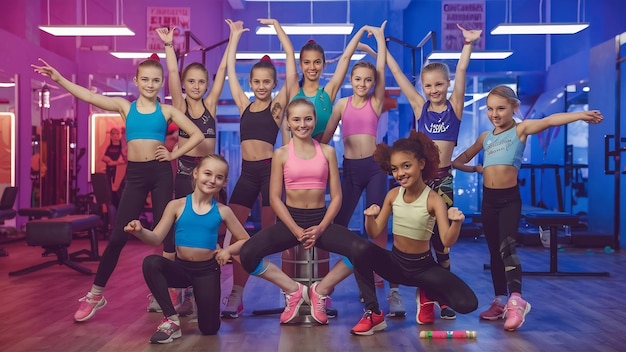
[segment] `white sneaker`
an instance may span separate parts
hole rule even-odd
[[[147,312],[162,312],[162,310],[159,304],[156,300],[152,294],[148,294],[147,298],[149,299],[149,303],[147,307]]]
[[[406,310],[403,305],[402,299],[400,295],[399,291],[394,290],[389,293],[387,298],[389,305],[389,313],[386,315],[389,317],[406,317]]]

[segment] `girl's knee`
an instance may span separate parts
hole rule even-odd
[[[143,262],[142,267],[144,271],[150,271],[154,270],[159,267],[159,261],[161,260],[162,256],[154,254],[153,254],[144,258]]]

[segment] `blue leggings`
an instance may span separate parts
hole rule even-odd
[[[342,204],[340,210],[334,220],[334,223],[347,227],[357,205],[363,191],[365,190],[366,194],[366,208],[375,203],[382,207],[388,188],[387,176],[376,162],[372,156],[361,159],[348,159],[344,158],[343,165],[342,190]]]
[[[277,253],[296,246],[300,244],[298,240],[288,228],[285,224],[279,221],[274,225],[264,228],[245,242],[240,251],[241,264],[246,271],[250,273],[254,272],[265,257],[271,254]],[[336,224],[331,224],[316,241],[315,247],[351,258],[355,246],[359,242],[368,242],[344,227]],[[297,224],[304,229],[319,224],[323,218],[327,208],[313,209],[300,209],[287,207],[291,215]]]
[[[374,282],[373,271],[388,281],[407,286],[420,287],[428,292],[428,297],[450,307],[459,313],[466,314],[475,310],[478,305],[477,297],[470,287],[456,275],[438,265],[434,260],[430,251],[418,254],[410,254],[401,252],[394,246],[391,251],[381,248],[370,242],[364,241],[359,243],[353,260],[357,282],[364,299],[366,310],[379,311]]]
[[[137,219],[143,210],[146,202],[147,194],[151,192],[153,220],[155,225],[159,222],[168,203],[173,197],[173,174],[170,162],[161,162],[153,160],[145,162],[128,162],[126,174],[126,183],[117,212],[114,226],[109,241],[100,261],[94,281],[95,285],[104,287],[115,268],[122,250],[130,235],[124,231],[124,227],[132,220]],[[164,252],[175,253],[174,236],[173,231],[170,231],[163,242]]]
[[[168,287],[180,288],[193,287],[197,310],[199,330],[205,335],[213,335],[217,333],[221,325],[220,312],[220,297],[221,293],[220,268],[215,259],[199,262],[184,261],[176,257],[175,262],[159,255],[149,255],[144,259],[142,268],[145,281],[151,292],[163,311],[164,316],[168,317],[177,314],[169,295]]]

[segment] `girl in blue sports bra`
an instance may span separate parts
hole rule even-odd
[[[161,219],[152,231],[143,228],[139,220],[132,220],[123,229],[148,244],[159,245],[174,225],[176,236],[176,258],[172,261],[158,255],[148,255],[143,262],[143,274],[147,285],[162,309],[164,317],[150,340],[151,343],[170,343],[173,339],[181,337],[180,320],[169,296],[168,287],[185,288],[192,285],[196,298],[198,326],[203,335],[215,335],[220,327],[220,295],[221,291],[220,266],[226,264],[232,255],[237,254],[249,236],[230,208],[216,201],[220,191],[227,183],[228,165],[225,159],[218,155],[212,154],[205,157],[197,164],[192,173],[194,188],[193,192],[185,197],[176,199],[169,202]],[[223,222],[237,241],[224,249],[218,247],[218,228]]]
[[[121,252],[129,236],[122,228],[131,220],[137,218],[143,209],[148,193],[151,192],[154,221],[158,222],[167,204],[172,198],[173,189],[171,161],[189,151],[203,140],[201,131],[181,112],[172,106],[161,104],[157,101],[158,94],[163,84],[163,69],[155,53],[154,58],[140,62],[134,80],[139,92],[139,98],[132,103],[121,97],[108,97],[94,93],[87,89],[71,82],[59,74],[57,70],[41,59],[43,66],[30,65],[39,73],[49,77],[74,96],[103,110],[119,112],[125,123],[128,149],[127,156],[128,164],[126,174],[126,184],[122,194],[113,230],[106,248],[99,263],[97,272],[91,289],[87,295],[80,299],[80,305],[74,316],[75,321],[84,321],[89,319],[107,303],[102,292],[116,265]],[[166,149],[164,145],[168,122],[173,122],[188,133],[190,137],[187,144],[171,152]],[[172,233],[163,243],[164,253],[173,253],[175,249]]]
[[[217,106],[224,84],[226,72],[226,65],[227,47],[217,68],[212,86],[206,97],[202,98],[207,91],[209,83],[209,75],[206,67],[202,63],[194,62],[186,66],[182,73],[182,87],[178,66],[177,56],[173,45],[174,31],[176,27],[170,28],[160,28],[155,31],[163,41],[165,50],[168,73],[168,79],[169,91],[172,98],[172,105],[181,111],[203,132],[204,139],[201,143],[177,159],[177,167],[174,184],[174,197],[178,198],[186,196],[192,192],[192,172],[198,162],[205,156],[216,152],[217,119],[216,114]],[[184,316],[193,314],[192,291],[185,290],[183,302],[178,308],[178,313]],[[189,141],[189,135],[180,128],[178,134],[177,147],[182,146]],[[154,305],[154,297],[150,296],[148,311],[158,311],[160,307]],[[222,203],[226,203],[227,193],[223,191],[219,198]],[[178,300],[177,293],[173,293],[173,297]]]
[[[282,120],[284,108],[288,102],[286,82],[272,99],[272,92],[278,85],[276,69],[267,55],[253,66],[250,72],[249,84],[255,99],[251,102],[239,83],[236,70],[236,51],[241,35],[248,30],[241,21],[236,22],[226,20],[230,27],[231,34],[227,58],[227,67],[232,97],[241,114],[240,129],[242,165],[241,173],[232,192],[229,204],[240,221],[245,224],[252,208],[260,193],[262,204],[261,226],[265,228],[275,222],[275,216],[269,202],[269,190],[271,163],[274,147]],[[243,310],[242,294],[249,275],[236,260],[233,264],[233,289],[227,300],[226,306],[222,313],[224,318],[237,318]],[[273,25],[283,48],[287,55],[286,66],[286,80],[297,81],[296,65],[293,53],[293,46],[277,21],[273,19],[259,19],[260,24]]]
[[[490,254],[491,273],[495,296],[490,308],[480,314],[480,319],[495,320],[506,318],[504,329],[510,331],[517,330],[524,323],[526,315],[532,306],[521,297],[522,287],[522,269],[520,260],[516,253],[516,237],[521,216],[522,203],[518,183],[518,174],[527,137],[540,132],[552,126],[558,126],[579,120],[597,124],[604,119],[598,110],[569,113],[559,113],[537,120],[527,119],[517,124],[513,116],[521,103],[513,90],[506,86],[498,86],[490,91],[487,97],[487,114],[494,127],[492,131],[483,132],[472,146],[458,156],[453,163],[454,168],[466,172],[477,172],[483,174],[483,197],[481,213],[484,232]],[[466,165],[484,148],[484,165],[470,166]]]
[[[365,240],[365,246],[360,247],[352,260],[358,284],[363,296],[366,310],[362,318],[350,332],[356,335],[370,335],[387,327],[384,316],[378,305],[374,283],[373,271],[389,281],[403,285],[423,287],[432,298],[462,313],[469,313],[477,309],[478,301],[472,289],[456,275],[437,264],[433,258],[430,247],[430,240],[436,223],[446,247],[452,246],[457,240],[464,217],[463,213],[454,207],[448,209],[442,198],[427,186],[426,181],[435,176],[439,160],[439,153],[436,144],[421,132],[411,131],[409,137],[396,140],[391,148],[384,143],[377,146],[374,157],[383,170],[393,175],[399,186],[388,192],[382,205],[372,205],[364,211],[366,231],[372,237],[378,236],[383,228],[388,226],[389,217],[393,214],[393,249],[389,251]],[[417,305],[421,303],[421,297],[417,295]]]
[[[302,98],[308,99],[315,105],[317,120],[315,128],[313,132],[313,138],[321,142],[321,140],[332,112],[332,107],[338,92],[344,80],[350,64],[352,56],[356,49],[359,41],[366,31],[365,26],[358,30],[347,45],[338,61],[335,71],[331,79],[327,82],[325,86],[321,87],[320,83],[320,79],[326,64],[326,60],[323,47],[311,39],[301,48],[299,58],[302,75],[302,79],[299,85],[295,83],[290,90],[289,95],[291,100]],[[289,132],[285,125],[282,129],[283,135],[283,145],[289,140]]]

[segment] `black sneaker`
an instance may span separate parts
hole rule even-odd
[[[151,336],[150,343],[159,343],[163,344],[170,343],[174,340],[172,339],[180,338],[182,335],[179,325],[175,322],[165,317],[164,317],[162,321],[158,327],[156,332]]]
[[[441,306],[440,313],[440,318],[443,319],[448,320],[452,320],[456,319],[456,314],[454,310],[449,307],[444,305],[445,306]]]

